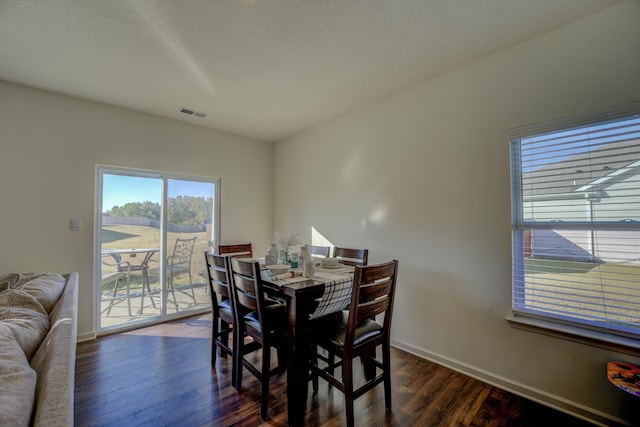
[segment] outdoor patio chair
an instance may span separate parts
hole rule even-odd
[[[186,239],[176,238],[172,254],[167,259],[166,270],[167,290],[171,295],[177,312],[179,307],[175,292],[177,291],[189,296],[197,305],[191,268],[193,251],[197,237]],[[176,277],[182,275],[188,275],[189,284],[179,285],[175,282]],[[149,270],[149,275],[155,276],[159,274],[158,268]],[[199,282],[196,286],[203,286]],[[150,296],[153,298],[158,296]]]
[[[100,312],[109,316],[112,307],[122,302],[127,302],[128,310],[128,315],[132,316],[131,305],[131,295],[130,291],[131,275],[131,265],[127,262],[118,262],[114,264],[103,261],[103,265],[110,267],[114,267],[116,271],[107,272],[101,275],[101,288],[102,292],[101,301],[108,302],[107,306]],[[114,288],[105,292],[105,288],[112,282]],[[121,287],[124,280],[124,294]]]

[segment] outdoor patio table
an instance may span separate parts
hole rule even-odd
[[[101,252],[102,256],[112,256],[117,263],[121,263],[122,255],[145,254],[142,260],[139,264],[131,264],[131,271],[141,271],[142,281],[141,306],[138,314],[142,314],[144,306],[144,297],[147,290],[150,294],[150,287],[148,275],[148,266],[149,262],[155,253],[159,252],[161,248],[141,248],[119,249],[103,248]]]

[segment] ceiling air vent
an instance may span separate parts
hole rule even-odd
[[[195,111],[187,108],[180,108],[178,111],[185,114],[195,116],[200,118],[204,118],[208,115],[206,113],[200,112]]]

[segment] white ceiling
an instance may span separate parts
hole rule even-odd
[[[266,141],[278,141],[356,107],[554,29],[620,2],[616,0],[180,0],[0,0],[0,79],[184,121]],[[177,112],[181,106],[208,114],[202,119]]]

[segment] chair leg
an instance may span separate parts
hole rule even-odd
[[[345,407],[347,423],[348,427],[354,427],[354,407],[353,384],[353,361],[351,357],[345,357],[343,360],[342,371],[345,399]]]
[[[218,332],[218,341],[225,346],[229,348],[229,333],[228,331],[230,326],[225,320],[219,319],[219,330],[224,332]],[[224,348],[220,347],[219,352],[221,358],[227,358],[227,352]]]
[[[387,409],[391,410],[391,377],[390,354],[390,342],[385,342],[382,347],[383,355],[383,368],[385,400],[385,405]]]
[[[144,300],[146,293],[145,287],[145,283],[144,274],[142,278],[143,284],[142,282],[141,297],[141,302],[139,312],[139,314],[143,314],[144,306]],[[151,296],[148,297],[151,299],[152,303],[153,301],[153,297]]]
[[[128,274],[126,281],[126,296],[127,300],[128,312],[129,317],[132,317],[131,303],[130,290],[130,277]]]
[[[115,280],[114,286],[114,290],[112,296],[112,298],[115,298],[117,292],[119,280],[119,278]],[[109,307],[108,305],[107,310],[106,316],[109,316],[112,306],[113,308],[113,303],[109,303]]]
[[[179,311],[178,305],[174,289],[173,284],[173,277],[172,275],[169,279],[169,287],[173,297],[173,301],[175,306],[176,312]]]
[[[128,290],[127,292],[127,299],[128,313],[129,317],[132,317],[131,302],[130,296]]]
[[[188,272],[189,278],[190,288],[191,292],[191,296],[194,301],[194,304],[197,305],[197,302],[194,289],[193,287],[191,271]]]
[[[318,360],[317,353],[318,349],[317,345],[313,345],[311,351],[312,351],[311,356],[311,362],[313,367],[311,370],[311,376],[313,389],[314,393],[318,391],[319,386],[318,379],[318,374],[315,368],[317,368],[318,364]]]
[[[234,357],[233,368],[235,368],[235,384],[231,383],[239,392],[242,386],[243,364],[244,331],[239,329],[238,328],[236,340],[236,345],[234,349]]]
[[[212,330],[211,353],[211,366],[215,368],[216,361],[217,345],[216,343],[218,331],[218,318],[214,313],[212,320]]]
[[[270,346],[264,344],[263,349],[262,365],[261,384],[261,417],[264,421],[268,419],[268,410],[269,391],[270,369],[270,356],[271,350]]]
[[[285,343],[279,343],[276,348],[276,353],[278,361],[277,368],[278,372],[285,372],[287,368],[288,356],[288,349]]]
[[[236,388],[237,382],[237,355],[241,355],[241,350],[239,345],[237,336],[239,331],[235,324],[232,331],[232,338],[233,352],[231,353],[232,363],[232,370],[231,381],[232,387]]]
[[[336,375],[334,374],[335,369],[335,355],[332,351],[327,349],[328,355],[327,354],[328,364],[328,368],[327,372],[332,376]],[[329,389],[333,386],[329,382],[328,385]]]
[[[372,361],[376,356],[376,350],[375,348],[366,352],[370,358],[361,355],[361,363],[363,367],[364,376],[367,381],[374,379],[376,375],[376,365]]]
[[[142,280],[141,305],[140,314],[142,314],[144,307],[144,299],[147,292],[148,292],[151,303],[154,309],[156,307],[155,302],[153,296],[151,295],[151,291],[149,277],[146,267],[142,272]]]

